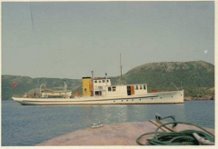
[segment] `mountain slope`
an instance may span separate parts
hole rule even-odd
[[[138,83],[142,83],[146,82],[147,83],[150,90],[154,89],[163,90],[174,90],[177,88],[181,88],[185,89],[185,92],[186,96],[203,96],[207,94],[208,94],[212,95],[211,90],[213,90],[214,86],[214,65],[207,63],[203,61],[193,61],[189,62],[172,62],[152,63],[146,64],[136,67],[129,71],[124,75],[124,78],[127,83],[132,83],[136,82]]]

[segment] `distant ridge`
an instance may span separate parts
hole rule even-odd
[[[160,67],[164,68],[163,66],[173,67],[178,66],[188,68],[188,66],[193,65],[198,65],[206,68],[206,69],[208,68],[213,69],[214,67],[214,65],[210,63],[203,61],[190,61],[186,62],[160,62],[146,63],[142,65],[137,66],[127,72],[127,73],[131,71],[134,71],[136,69],[145,68],[149,69],[150,68],[154,68],[152,69]]]
[[[148,83],[148,91],[157,90],[162,90],[160,91],[169,90],[174,90],[183,88],[185,90],[185,94],[186,98],[206,99],[210,99],[214,97],[214,65],[203,61],[191,61],[187,62],[165,62],[149,63],[138,66],[128,71],[127,73],[123,74],[123,81],[129,84],[134,83]],[[33,78],[25,76],[2,75],[2,99],[11,99],[11,96],[15,94],[17,95],[21,95],[30,90],[34,88],[38,88],[41,83],[46,83],[48,87],[62,87],[64,80],[67,84],[69,89],[73,91],[77,90],[81,90],[81,80],[77,79],[70,79],[48,78]],[[112,77],[112,82],[119,82],[119,77]]]

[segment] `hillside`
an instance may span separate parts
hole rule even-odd
[[[145,64],[134,68],[130,70],[125,74],[123,76],[123,80],[121,81],[129,84],[134,83],[148,83],[148,91],[157,90],[161,91],[170,90],[174,90],[183,88],[185,90],[185,94],[186,98],[191,98],[202,99],[206,98],[209,99],[214,97],[214,65],[207,63],[203,61],[194,61],[190,62],[171,62],[151,63]],[[58,87],[62,88],[64,84],[64,80],[67,84],[69,90],[76,91],[81,91],[81,80],[71,79],[47,78],[33,78],[20,76],[2,75],[2,100],[11,99],[12,95],[21,95],[30,90],[30,89],[39,88],[40,84],[45,83],[48,88]],[[112,82],[115,83],[119,82],[119,77],[112,77]]]
[[[145,82],[148,84],[148,88],[150,91],[153,90],[175,90],[176,88],[181,89],[181,88],[185,89],[185,94],[186,98],[188,96],[202,98],[209,98],[206,96],[214,96],[214,65],[207,63],[203,61],[192,61],[190,62],[172,62],[152,63],[146,64],[136,67],[129,71],[124,75],[124,78],[125,82],[130,83],[141,83]]]

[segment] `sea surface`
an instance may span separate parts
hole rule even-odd
[[[214,111],[215,109],[215,101],[187,101],[183,104],[165,104],[143,105],[121,105],[89,106],[23,106],[13,101],[2,101],[2,146],[31,146],[65,133],[73,131],[84,128],[90,127],[94,123],[101,122],[105,124],[112,124],[117,123],[145,121],[150,119],[154,119],[154,116],[157,112],[163,116],[174,115],[178,121],[183,121],[190,122],[206,127],[214,129],[215,123]]]

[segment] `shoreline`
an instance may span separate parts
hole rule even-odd
[[[184,97],[184,101],[192,101],[205,100],[215,100],[214,97],[215,96],[206,96],[200,97],[196,97],[186,96],[188,97]]]

